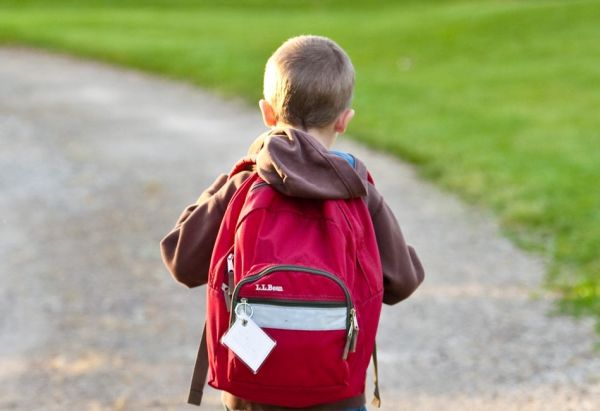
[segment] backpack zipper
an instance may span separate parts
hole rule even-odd
[[[258,298],[244,298],[247,303],[276,305],[286,306],[307,307],[329,307],[333,308],[336,307],[346,307],[346,303],[341,302],[337,301],[315,301],[317,302],[310,301],[287,299],[280,299]]]
[[[226,304],[227,311],[229,312],[231,311],[232,299],[233,288],[234,278],[234,255],[232,251],[227,257],[227,272],[228,282],[222,284],[221,288],[223,292]]]
[[[241,280],[235,287],[231,297],[232,303],[237,301],[240,290],[243,285],[260,280],[263,277],[277,271],[292,271],[308,273],[326,277],[337,283],[345,294],[347,313],[346,327],[347,331],[346,341],[341,359],[346,360],[349,352],[355,352],[358,332],[358,325],[355,308],[348,290],[344,283],[336,276],[326,271],[308,267],[293,265],[276,265],[267,268],[256,274],[247,277]],[[234,314],[235,310],[230,310],[230,325],[234,324]],[[248,299],[244,299],[246,303]]]

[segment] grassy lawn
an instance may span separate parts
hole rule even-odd
[[[424,175],[474,203],[494,209],[508,235],[524,247],[545,253],[552,262],[547,285],[563,294],[563,308],[576,314],[591,313],[600,319],[600,198],[600,115],[600,1],[539,0],[368,2],[330,0],[326,1],[216,1],[140,1],[92,0],[80,5],[75,1],[0,1],[0,43],[19,43],[66,51],[155,72],[213,88],[226,95],[243,95],[253,104],[260,97],[263,65],[270,54],[285,38],[306,32],[331,36],[347,50],[357,68],[356,117],[348,132],[358,139],[416,163]]]

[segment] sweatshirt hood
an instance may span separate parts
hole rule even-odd
[[[248,154],[251,158],[255,158],[257,171],[260,177],[283,194],[294,197],[318,199],[346,199],[367,196],[367,168],[360,160],[356,159],[354,167],[344,158],[327,150],[320,142],[306,132],[290,128],[281,128],[272,130],[262,135],[251,145]]]

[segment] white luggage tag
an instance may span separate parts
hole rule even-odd
[[[244,363],[256,374],[261,366],[277,343],[270,337],[251,319],[253,311],[251,306],[243,299],[235,308],[236,321],[221,338],[221,343],[226,346]]]

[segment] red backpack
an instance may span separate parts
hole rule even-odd
[[[383,279],[377,244],[370,214],[363,198],[330,200],[303,199],[284,196],[254,173],[238,189],[229,203],[216,240],[210,266],[207,293],[207,313],[205,340],[208,357],[208,385],[252,402],[289,407],[304,407],[333,402],[364,393],[366,372],[374,348],[383,295]],[[240,314],[239,306],[276,343],[256,373],[222,343],[221,339]],[[203,376],[194,375],[192,391],[201,396],[201,387],[197,387]],[[232,173],[249,164],[241,162]]]

